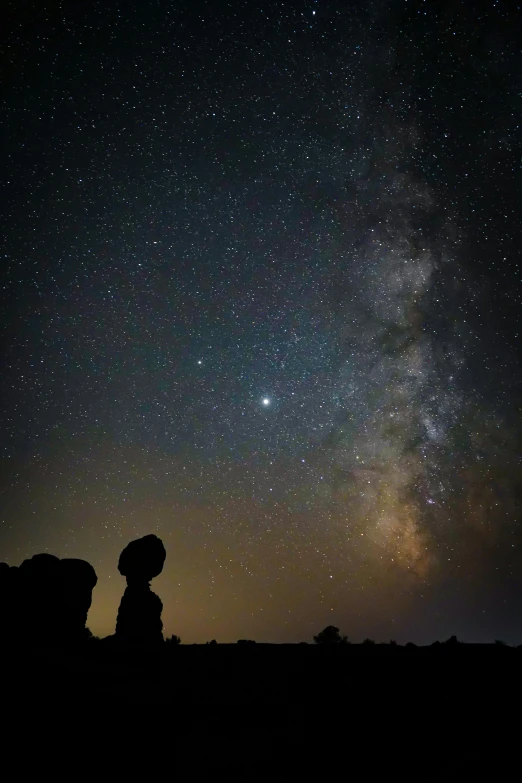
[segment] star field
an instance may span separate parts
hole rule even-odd
[[[165,543],[168,561],[152,588],[163,598],[165,631],[189,640],[300,641],[333,622],[349,637],[425,641],[450,637],[519,641],[522,606],[521,561],[520,274],[520,14],[507,2],[467,4],[414,2],[150,3],[140,10],[115,1],[78,4],[67,1],[11,7],[1,39],[3,207],[1,214],[4,371],[0,380],[2,428],[0,558],[14,565],[40,550],[88,559],[99,575],[88,624],[96,634],[112,633],[124,583],[117,571],[118,554],[131,538],[155,532]]]

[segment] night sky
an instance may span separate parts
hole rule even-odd
[[[163,600],[165,632],[186,641],[301,641],[332,623],[350,638],[426,642],[455,635],[464,640],[522,642],[521,304],[521,13],[515,2],[343,1],[145,2],[40,2],[12,2],[0,24],[1,240],[2,313],[0,559],[15,565],[38,551],[88,559],[99,573],[88,624],[96,635],[112,634],[125,581],[117,571],[118,554],[131,539],[155,532],[168,549],[164,573],[151,584]]]

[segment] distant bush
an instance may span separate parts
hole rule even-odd
[[[339,628],[332,626],[328,626],[315,636],[313,637],[316,644],[333,644],[348,643],[348,640],[346,636],[341,636],[339,632]]]
[[[245,646],[250,645],[254,645],[257,643],[253,640],[245,639],[239,639],[236,644]]]
[[[176,635],[172,635],[172,636],[166,639],[164,643],[171,645],[180,645],[181,643],[181,639],[180,637]]]
[[[368,646],[373,646],[376,644],[374,640],[369,638],[365,638],[363,642],[363,645]]]

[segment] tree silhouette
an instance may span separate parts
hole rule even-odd
[[[330,625],[325,628],[317,635],[313,637],[316,644],[332,644],[347,643],[347,636],[341,636],[339,632],[339,628]]]

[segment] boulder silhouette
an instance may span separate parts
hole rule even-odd
[[[166,553],[163,543],[157,536],[151,534],[141,538],[130,542],[122,552],[119,559],[118,569],[121,574],[126,577],[128,582],[136,580],[136,581],[149,582],[161,573],[165,561]]]
[[[163,626],[161,615],[163,606],[161,600],[150,588],[150,580],[161,573],[166,556],[166,552],[162,542],[155,534],[133,541],[121,552],[117,569],[127,579],[127,587],[122,598],[118,612],[116,627],[116,637],[124,642],[142,644],[155,644],[163,641]]]

